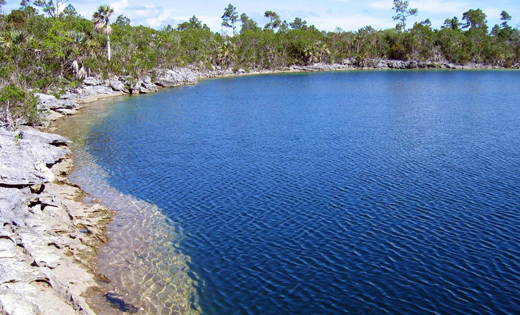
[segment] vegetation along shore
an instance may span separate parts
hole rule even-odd
[[[183,23],[158,30],[142,26],[131,26],[128,18],[117,14],[108,6],[101,6],[91,19],[80,16],[68,1],[22,1],[20,8],[7,13],[1,12],[6,0],[0,0],[0,302],[0,314],[95,314],[83,297],[90,290],[95,290],[98,276],[93,269],[97,248],[108,241],[105,231],[112,215],[110,210],[98,205],[86,205],[81,202],[83,192],[66,178],[73,166],[67,138],[40,131],[57,118],[75,113],[82,105],[101,98],[127,94],[143,94],[155,92],[162,87],[196,84],[199,79],[227,76],[272,73],[380,69],[471,69],[520,68],[520,31],[508,24],[512,17],[505,11],[501,12],[502,23],[489,28],[484,12],[478,8],[463,12],[460,20],[456,17],[448,18],[440,29],[434,29],[428,19],[408,26],[407,17],[418,14],[418,9],[408,8],[408,2],[395,0],[393,6],[397,23],[395,28],[380,30],[367,26],[355,31],[322,32],[299,17],[287,23],[274,11],[265,11],[268,24],[261,26],[230,4],[222,14],[222,26],[229,29],[230,35],[214,33],[195,16]]]

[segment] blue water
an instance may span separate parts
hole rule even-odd
[[[165,90],[153,95],[129,98],[110,107],[111,113],[90,130],[87,149],[107,171],[109,183],[122,192],[158,205],[182,230],[181,252],[191,257],[191,276],[198,281],[199,304],[205,314],[520,314],[520,71],[372,71],[364,72],[275,75],[207,80],[193,86]]]

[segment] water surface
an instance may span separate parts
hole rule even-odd
[[[179,238],[175,252],[181,253],[188,268],[183,268],[197,290],[197,302],[204,314],[508,314],[520,313],[520,88],[520,71],[373,71],[365,72],[276,75],[206,80],[195,86],[165,90],[150,96],[130,98],[110,106],[110,112],[89,129],[87,151],[106,174],[105,180],[117,191],[158,206]]]

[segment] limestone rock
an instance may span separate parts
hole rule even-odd
[[[389,69],[389,68],[388,64],[386,60],[380,60],[375,67],[377,69]]]
[[[60,136],[27,129],[16,132],[0,129],[0,314],[57,314],[94,315],[82,295],[88,288],[96,285],[93,274],[88,272],[86,267],[95,257],[95,248],[108,240],[103,232],[112,212],[99,206],[90,207],[75,200],[81,192],[77,187],[67,184],[63,177],[71,166],[67,161],[69,156],[68,140]],[[87,226],[90,233],[84,234],[75,226]]]
[[[42,133],[29,129],[24,130],[19,133],[8,131],[4,129],[0,129],[0,162],[0,185],[13,186],[31,186],[37,184],[41,184],[52,181],[54,179],[46,170],[47,166],[53,165],[70,153],[69,149],[61,146],[68,141],[61,136]]]
[[[121,92],[125,92],[125,87],[124,83],[119,80],[119,78],[115,77],[113,77],[113,78],[109,80],[110,87],[115,91]]]
[[[388,60],[387,62],[388,68],[393,69],[405,69],[406,67],[406,65],[404,61],[398,60]]]
[[[418,62],[414,60],[411,60],[406,63],[406,68],[409,69],[417,69],[418,67]]]
[[[52,111],[62,114],[66,115],[70,115],[76,113],[79,108],[79,104],[75,101],[69,97],[57,99],[55,96],[41,93],[34,93],[39,99],[37,106],[38,109],[43,111],[47,116],[51,110]]]
[[[16,245],[11,239],[7,238],[0,238],[0,259],[3,258],[14,258],[16,253]],[[2,267],[1,265],[0,268]]]
[[[101,84],[101,81],[94,77],[87,77],[83,80],[83,84],[85,85],[92,86],[96,86]]]
[[[173,69],[163,69],[157,70],[157,78],[154,83],[163,87],[170,87],[189,84],[193,84],[197,83],[197,77],[194,71],[190,69],[186,68],[177,68]]]
[[[138,82],[139,86],[139,92],[145,94],[146,94],[158,91],[158,87],[154,84],[152,82],[150,77],[146,76],[145,76],[142,81],[140,81]]]

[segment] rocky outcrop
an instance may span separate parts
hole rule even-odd
[[[60,136],[27,129],[17,132],[0,129],[0,313],[13,315],[52,314],[94,314],[82,296],[88,288],[96,286],[95,277],[89,266],[95,258],[95,249],[107,240],[104,231],[111,215],[109,210],[99,206],[88,207],[76,201],[81,195],[81,190],[69,183],[66,177],[72,166],[66,139]]]
[[[149,76],[145,76],[143,79],[138,81],[136,85],[134,90],[137,91],[142,94],[147,94],[152,93],[158,91],[158,86],[152,82],[151,78]]]
[[[0,186],[9,187],[22,187],[34,185],[40,185],[52,181],[54,177],[49,168],[57,162],[63,159],[69,153],[68,149],[64,147],[69,141],[60,136],[43,133],[29,129],[22,130],[15,133],[0,128],[0,162]]]
[[[72,99],[65,97],[57,99],[54,95],[49,95],[41,93],[35,93],[39,100],[37,107],[38,110],[42,112],[44,117],[44,121],[51,121],[63,116],[64,115],[68,115],[75,114],[79,108],[79,104]]]
[[[298,72],[309,72],[328,71],[332,71],[349,70],[353,69],[352,65],[348,64],[331,64],[321,63],[317,63],[312,65],[302,66],[295,65],[288,68],[289,71]]]
[[[176,68],[174,69],[162,69],[156,70],[156,75],[155,84],[162,87],[171,87],[183,85],[189,85],[198,83],[197,73],[191,69],[187,68]]]

